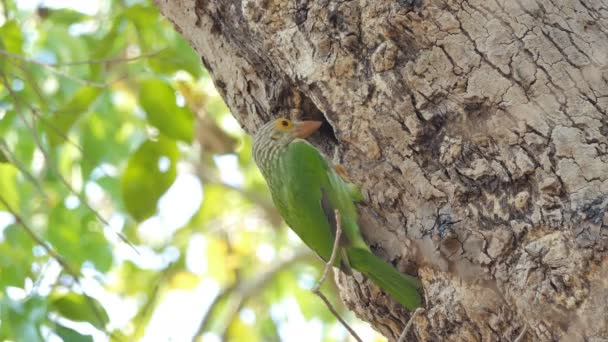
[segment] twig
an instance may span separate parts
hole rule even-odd
[[[24,230],[30,237],[34,241],[42,247],[47,253],[53,259],[61,266],[64,271],[70,275],[79,286],[83,292],[84,296],[88,303],[90,308],[102,327],[104,324],[104,320],[101,313],[91,298],[86,294],[80,281],[79,272],[75,271],[56,251],[37,235],[33,230],[23,219],[1,194],[0,197],[0,203],[5,207],[7,211],[13,215],[17,224],[24,229]],[[121,340],[111,332],[107,331],[104,327],[102,331],[108,336],[115,340]]]
[[[425,310],[423,309],[425,308],[417,308],[412,314],[408,322],[404,328],[397,342],[405,342],[408,334],[413,324],[415,317]]]
[[[164,51],[166,48],[155,51],[141,54],[137,56],[129,57],[116,57],[100,59],[96,59],[77,61],[66,62],[58,63],[54,63],[50,65],[54,66],[74,66],[88,64],[116,63],[128,63],[142,59],[154,57]]]
[[[142,330],[144,321],[146,320],[146,316],[150,314],[153,307],[157,299],[159,291],[163,282],[167,279],[169,272],[176,263],[170,263],[161,273],[157,281],[148,297],[149,299],[144,306],[141,311],[138,315],[140,317],[137,321],[135,325],[135,330],[132,336],[139,337]]]
[[[35,60],[29,59],[21,55],[12,53],[2,49],[0,49],[0,54],[13,59],[32,64],[37,65],[51,73],[73,81],[81,85],[90,86],[100,88],[104,88],[111,84],[115,82],[115,81],[104,83],[95,82],[79,78],[69,74],[55,67],[54,65],[37,61]]]
[[[57,135],[61,137],[64,141],[73,146],[81,153],[81,160],[85,162],[89,165],[93,165],[91,160],[87,156],[83,148],[75,142],[73,141],[54,124],[40,113],[41,109],[34,106],[31,103],[22,101],[10,88],[8,84],[8,80],[5,75],[2,75],[3,81],[2,82],[9,91],[15,102],[18,106],[18,102],[27,107],[31,112],[33,116],[45,125],[52,129]],[[106,176],[107,176],[104,171],[100,171]],[[41,101],[44,101],[41,94]],[[33,122],[36,122],[35,118]]]
[[[210,325],[212,321],[213,313],[218,306],[234,292],[237,289],[238,285],[236,282],[224,288],[215,296],[208,309],[199,323],[197,330],[192,339],[192,342],[202,340],[202,335],[208,330]]]
[[[2,5],[3,15],[8,18],[8,5],[6,0],[2,0],[1,3]]]
[[[22,173],[25,178],[31,182],[39,193],[43,196],[45,201],[49,201],[48,195],[44,191],[42,186],[38,180],[26,169],[25,165],[18,160],[8,147],[8,145],[4,139],[0,137],[0,152],[5,156],[9,163],[13,165]]]
[[[141,54],[137,56],[129,57],[114,57],[99,59],[95,59],[75,61],[66,62],[50,63],[41,62],[29,59],[22,55],[13,53],[0,48],[0,54],[29,63],[37,64],[37,65],[53,67],[70,66],[75,66],[89,64],[116,63],[128,63],[142,59],[156,56],[168,48],[164,48],[158,50],[146,53]]]
[[[199,326],[192,340],[194,342],[200,340],[204,332],[208,330],[214,312],[220,308],[220,304],[229,296],[234,294],[233,301],[226,310],[224,322],[218,330],[218,336],[225,336],[226,332],[234,318],[246,303],[248,299],[254,296],[266,287],[267,284],[280,272],[297,262],[307,258],[312,258],[315,256],[307,249],[300,249],[292,255],[284,260],[280,261],[267,271],[250,281],[238,281],[224,288],[215,298],[199,324]]]
[[[227,340],[226,336],[231,323],[244,306],[248,299],[253,297],[267,286],[271,280],[275,278],[277,274],[302,259],[315,257],[308,249],[303,249],[298,251],[289,257],[281,261],[275,265],[269,270],[261,275],[250,283],[245,284],[237,289],[237,300],[228,306],[226,318],[218,331],[222,341]]]
[[[326,264],[326,266],[322,275],[318,282],[312,290],[315,293],[319,291],[320,287],[325,280],[329,273],[334,263],[337,256],[337,252],[339,248],[339,244],[342,232],[341,223],[341,216],[338,210],[335,210],[336,226],[336,234],[330,258]]]
[[[200,340],[202,341],[202,336],[205,331],[209,330],[209,326],[212,322],[215,310],[223,304],[226,298],[229,298],[236,289],[243,284],[241,280],[242,273],[240,267],[236,267],[232,273],[231,279],[233,279],[231,284],[224,288],[222,290],[212,301],[200,322],[196,332],[193,336],[192,341],[193,342]],[[222,242],[226,244],[226,254],[231,256],[234,252],[234,247],[230,237],[226,230],[222,229],[217,233],[221,238]],[[226,326],[230,325],[228,322]]]
[[[356,341],[362,342],[362,340],[357,334],[340,315],[329,301],[323,294],[320,290],[320,287],[327,277],[336,259],[342,232],[341,223],[341,216],[338,210],[335,210],[334,214],[336,219],[336,234],[332,251],[330,258],[327,263],[321,277],[317,283],[312,289],[311,291],[315,294],[321,298],[328,308],[337,319],[347,330],[353,337]]]
[[[134,245],[133,245],[123,233],[112,229],[108,221],[96,210],[90,205],[84,194],[76,192],[69,183],[58,170],[52,167],[52,159],[48,152],[45,149],[42,142],[38,136],[35,129],[25,117],[21,110],[18,110],[19,117],[30,131],[36,145],[44,157],[49,169],[53,172],[69,191],[77,197],[84,206],[94,214],[104,227],[110,229],[121,241],[129,246],[139,255],[141,255]],[[9,93],[14,100],[16,106],[20,106],[22,101],[20,99],[11,88],[5,75],[1,74],[3,82]]]
[[[44,117],[40,112],[45,110],[44,108],[40,109],[39,107],[36,107],[29,102],[22,101],[12,89],[9,84],[8,79],[6,75],[2,75],[3,83],[8,90],[11,96],[15,102],[15,105],[18,106],[18,102],[27,107],[31,111],[32,115],[40,121],[45,125],[52,129],[55,133],[68,143],[72,145],[80,151],[82,155],[82,159],[86,161],[84,151],[82,147],[76,143],[70,140],[66,134],[62,132],[58,127],[49,120]],[[41,101],[47,107],[46,100],[41,93],[40,95],[37,85],[35,90],[40,98],[40,103]],[[21,67],[22,71],[27,74],[26,75],[29,79],[33,79],[29,76],[29,71],[25,68]],[[18,75],[12,74],[9,76],[16,77],[21,77]],[[36,83],[32,80],[30,84]]]
[[[362,342],[362,340],[350,326],[344,320],[335,309],[326,297],[319,291],[313,293],[319,296],[326,305],[328,308],[332,313],[338,320],[349,332],[353,337],[353,338],[359,342]]]

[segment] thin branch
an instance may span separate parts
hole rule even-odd
[[[84,206],[91,212],[95,215],[98,220],[102,223],[103,227],[111,230],[121,241],[129,246],[137,255],[142,255],[135,246],[128,239],[122,232],[111,229],[110,223],[96,210],[89,204],[84,194],[80,192],[76,192],[65,178],[60,174],[58,170],[54,170],[54,168],[49,168],[56,173],[56,175],[68,190],[77,197]]]
[[[13,53],[9,51],[0,48],[0,54],[29,63],[36,64],[42,66],[56,67],[67,66],[73,66],[94,64],[113,63],[128,63],[147,58],[154,57],[167,49],[165,48],[131,57],[115,57],[99,59],[94,59],[75,61],[55,63],[49,63],[41,62],[29,59],[22,55]]]
[[[1,0],[2,8],[2,15],[6,18],[7,22],[10,18],[9,14],[8,1],[6,0]]]
[[[270,269],[249,283],[239,286],[237,293],[238,293],[236,300],[228,307],[226,317],[223,324],[219,330],[222,340],[227,340],[226,337],[230,324],[243,307],[248,300],[263,290],[276,275],[290,266],[295,263],[306,258],[311,258],[314,256],[308,249],[301,249],[289,257],[276,264]]]
[[[142,328],[147,315],[150,313],[156,301],[160,288],[162,284],[166,279],[171,269],[176,263],[171,263],[163,270],[158,279],[148,298],[149,298],[141,312],[140,318],[136,324],[134,332],[132,336],[139,337]]]
[[[36,118],[44,124],[49,127],[59,136],[65,141],[70,144],[77,148],[84,156],[84,151],[82,147],[76,143],[70,140],[65,133],[61,131],[58,127],[47,119],[40,113],[41,109],[37,108],[30,102],[25,102],[21,100],[14,92],[8,83],[8,78],[3,73],[2,77],[4,81],[3,83],[8,90],[15,103],[17,107],[19,103],[26,106]],[[40,102],[46,106],[46,100],[43,95],[40,91],[35,81],[29,72],[26,68],[20,66],[21,71],[26,74],[26,77],[30,80],[29,84],[33,86],[37,95],[40,99]],[[16,77],[20,77],[19,75],[11,74],[11,76]]]
[[[342,232],[341,221],[341,216],[338,210],[335,210],[336,226],[336,235],[331,255],[326,265],[323,273],[317,284],[313,287],[312,292],[321,298],[328,308],[337,319],[358,342],[362,342],[362,340],[357,334],[340,315],[333,306],[330,302],[320,290],[321,285],[325,280],[334,264],[336,259]]]
[[[356,333],[348,324],[339,314],[330,302],[325,296],[322,292],[319,291],[314,293],[319,296],[321,299],[326,305],[330,311],[347,330],[353,337],[356,341],[361,342],[362,342],[362,340]]]
[[[7,57],[27,63],[37,65],[49,72],[62,77],[73,81],[77,83],[82,85],[95,87],[100,88],[104,88],[118,80],[106,83],[100,83],[82,79],[71,75],[55,67],[54,65],[37,61],[35,60],[29,59],[21,55],[12,53],[6,50],[0,49],[0,55],[3,55]]]
[[[18,65],[18,67],[25,76],[25,77],[29,83],[29,85],[33,88],[34,92],[37,96],[42,104],[46,106],[47,106],[47,99],[45,98],[43,93],[38,84],[39,83],[32,74],[31,69],[26,67],[27,66],[22,64],[24,63]],[[15,77],[15,74],[11,76]]]
[[[152,57],[154,57],[164,51],[166,48],[155,51],[141,54],[137,56],[129,57],[116,57],[100,59],[92,59],[88,60],[65,62],[57,63],[49,64],[57,67],[62,66],[72,66],[93,64],[116,63],[128,63]]]
[[[46,242],[36,235],[34,231],[28,226],[17,212],[13,209],[5,198],[0,194],[0,203],[5,207],[7,211],[13,215],[16,221],[37,244],[41,245],[46,252],[54,259],[59,263],[66,272],[75,278],[79,278],[77,274],[58,253],[49,246]]]
[[[341,223],[341,216],[338,210],[335,210],[336,226],[336,234],[330,258],[327,262],[323,273],[317,284],[313,287],[312,291],[315,293],[319,292],[320,287],[327,277],[329,273],[335,262],[339,248],[339,245],[342,232]]]
[[[78,197],[81,203],[91,211],[102,224],[104,228],[111,228],[109,222],[96,210],[90,205],[82,193],[76,192],[69,183],[58,170],[51,166],[53,160],[49,154],[45,149],[35,129],[24,116],[21,110],[18,110],[18,115],[30,132],[36,145],[44,157],[49,169],[51,170],[71,193]],[[20,98],[14,92],[10,86],[8,80],[4,74],[0,74],[2,78],[2,82],[15,102],[16,107],[20,107],[22,102]],[[118,231],[112,230],[116,236],[118,236],[123,242],[129,246],[140,256],[139,252],[135,247],[126,237],[125,235]]]
[[[241,270],[238,267],[234,269],[233,283],[222,290],[213,300],[200,322],[196,332],[193,336],[193,342],[207,330],[213,316],[213,313],[218,306],[222,303],[224,299],[231,295],[234,290],[241,284]],[[231,255],[234,251],[233,244],[228,233],[224,229],[217,232],[221,237],[222,241],[226,244],[227,255]]]
[[[41,114],[40,115],[40,110],[36,108],[32,105],[28,103],[27,105],[34,116],[45,125],[52,129],[56,134],[69,144],[75,147],[81,154],[81,158],[84,160],[88,160],[85,153],[83,148],[77,143],[73,141],[53,123]]]
[[[41,109],[35,107],[29,102],[25,102],[19,99],[15,93],[10,89],[11,96],[15,101],[15,103],[19,102],[29,108],[30,111],[33,115],[36,118],[45,125],[50,128],[60,137],[67,143],[75,147],[81,154],[81,159],[89,165],[94,165],[91,161],[87,156],[83,148],[77,143],[73,141],[53,123],[45,117],[40,113]],[[3,84],[8,88],[8,79],[2,74],[4,80]],[[40,95],[41,101],[45,101],[41,94]],[[106,177],[105,172],[102,171]]]
[[[72,268],[63,257],[48,244],[37,235],[34,231],[8,202],[0,193],[0,202],[10,214],[12,214],[16,222],[34,242],[41,246],[51,258],[55,260],[62,268],[65,272],[69,274],[80,287],[89,306],[101,326],[104,326],[104,320],[101,313],[91,298],[85,292],[84,288],[81,283],[79,273]],[[102,331],[108,336],[116,340],[120,340],[117,336],[103,328]]]
[[[412,314],[408,322],[404,328],[397,342],[406,342],[406,340],[407,336],[413,325],[414,320],[416,316],[425,311],[425,309],[423,308],[417,308]]]
[[[10,163],[16,167],[23,175],[23,176],[33,184],[36,189],[44,198],[44,200],[48,202],[49,199],[48,196],[44,191],[40,183],[15,156],[12,152],[8,147],[8,145],[4,139],[0,137],[0,150]]]
[[[225,288],[216,296],[200,323],[196,333],[192,340],[194,342],[200,340],[205,332],[209,330],[213,313],[218,309],[220,304],[230,295],[234,294],[233,301],[226,310],[224,322],[219,330],[219,336],[225,336],[231,323],[248,300],[264,289],[277,274],[295,263],[305,259],[315,257],[309,250],[305,249],[301,249],[296,251],[293,255],[277,263],[271,268],[254,279],[248,282],[236,282]]]
[[[208,309],[201,320],[199,324],[196,332],[191,342],[195,342],[200,339],[204,333],[209,330],[209,326],[211,323],[212,314],[222,302],[230,296],[238,287],[238,283],[234,282],[233,284],[224,288],[215,296]]]

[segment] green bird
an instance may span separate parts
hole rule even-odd
[[[321,121],[304,121],[294,122],[284,118],[280,118],[263,125],[254,136],[253,147],[253,156],[268,185],[275,205],[286,222],[308,247],[312,249],[326,262],[330,261],[336,234],[336,222],[335,209],[340,213],[341,227],[344,233],[339,241],[339,249],[334,266],[339,267],[349,275],[351,268],[361,272],[410,311],[421,305],[421,297],[418,291],[420,283],[417,278],[401,273],[389,264],[373,254],[363,239],[358,224],[358,215],[356,203],[363,199],[358,188],[341,176],[320,151],[303,139],[320,129]]]

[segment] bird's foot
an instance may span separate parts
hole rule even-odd
[[[335,164],[334,167],[335,170],[345,181],[350,182],[350,179],[348,174],[343,166],[339,164]]]
[[[334,148],[334,153],[332,161],[335,170],[345,181],[350,182],[350,178],[344,167],[341,165],[340,160],[341,160],[339,152],[339,148],[337,145],[335,149]]]

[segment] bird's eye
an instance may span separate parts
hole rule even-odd
[[[282,118],[284,119],[279,119],[277,120],[275,125],[277,129],[285,131],[291,128],[292,127],[292,123],[290,120],[286,119]]]

